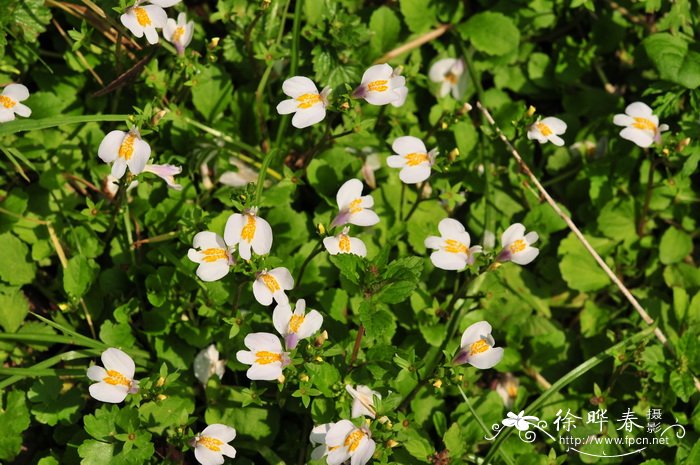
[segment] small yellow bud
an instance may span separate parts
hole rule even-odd
[[[340,110],[345,110],[349,109],[349,104],[348,102],[344,102],[339,106]]]
[[[473,108],[469,103],[465,103],[463,106],[463,108],[464,112],[468,112],[472,110]]]
[[[309,377],[307,374],[303,374],[298,378],[303,382],[308,382],[310,378]]]
[[[391,439],[386,442],[386,447],[389,448],[394,448],[398,446],[399,444],[398,442],[392,439]]]
[[[163,386],[165,382],[165,378],[160,376],[156,383],[156,387],[160,387],[159,388]]]
[[[434,388],[440,389],[443,383],[442,384],[442,380],[438,379],[433,383]]]
[[[59,302],[58,307],[61,311],[65,311],[69,309],[69,307],[67,303],[60,303]]]
[[[316,362],[322,362],[323,360],[324,359],[320,356],[317,356],[315,359]]]
[[[449,152],[448,155],[448,159],[452,162],[458,157],[460,153],[458,148],[455,148]]]
[[[690,144],[691,140],[689,137],[687,137],[679,142],[676,147],[676,151],[680,152],[682,151]]]
[[[443,121],[441,124],[441,128],[444,130],[448,128],[449,126],[447,122]]]
[[[665,147],[662,151],[662,152],[665,156],[669,156],[669,152],[670,153],[668,149],[666,148]]]
[[[219,43],[220,39],[219,37],[216,37],[212,38],[209,45],[208,46],[209,49],[213,49],[217,47]]]
[[[280,375],[277,379],[278,382],[280,383],[284,383],[286,379],[284,375]]]
[[[460,383],[463,379],[463,374],[459,374],[461,375],[458,375],[457,379]]]
[[[326,330],[325,330],[315,338],[314,343],[315,346],[318,347],[322,346],[324,343],[328,338],[328,334]]]
[[[157,397],[157,399],[162,401],[163,400],[167,399],[167,396],[162,394],[159,394]]]
[[[534,106],[530,105],[527,111],[527,116],[530,117],[534,115],[536,111],[536,109]]]
[[[321,223],[320,222],[317,226],[317,229],[320,235],[321,233],[322,235],[326,233],[326,230],[323,224]]]
[[[384,423],[389,422],[389,418],[386,416],[381,416],[377,421],[381,424],[386,424]]]

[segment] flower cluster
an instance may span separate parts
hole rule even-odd
[[[192,21],[188,22],[185,13],[179,13],[177,22],[168,17],[165,9],[178,4],[182,0],[147,0],[148,5],[142,0],[137,0],[135,4],[126,11],[120,18],[122,24],[139,39],[145,35],[149,44],[156,44],[159,40],[157,29],[162,29],[164,38],[175,46],[179,54],[183,54],[193,35],[194,25]]]

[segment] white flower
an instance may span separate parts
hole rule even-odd
[[[101,354],[101,358],[104,368],[100,366],[94,365],[88,368],[87,375],[91,380],[98,382],[89,386],[89,392],[92,397],[99,401],[111,403],[117,403],[121,402],[126,398],[127,394],[133,394],[138,392],[138,381],[134,380],[135,366],[134,362],[127,354],[120,350],[115,348],[109,348]]]
[[[348,235],[349,227],[345,227],[342,232],[335,236],[330,236],[323,239],[323,243],[327,251],[332,255],[347,253],[365,257],[367,252],[364,242],[358,238],[351,237]]]
[[[503,249],[500,253],[497,259],[500,261],[511,261],[520,265],[525,265],[533,261],[539,255],[539,249],[530,246],[538,240],[538,235],[535,231],[525,234],[525,226],[519,223],[515,223],[505,230],[501,238],[501,244]]]
[[[240,187],[256,181],[258,177],[258,172],[236,158],[231,157],[228,162],[237,167],[237,171],[227,171],[221,174],[218,181],[225,185],[235,187]]]
[[[621,137],[632,142],[641,147],[645,148],[661,141],[661,132],[666,131],[670,128],[665,124],[659,125],[659,121],[657,116],[653,115],[653,110],[648,106],[642,102],[635,102],[628,105],[625,110],[625,114],[618,114],[614,116],[613,124],[626,127],[619,133]]]
[[[511,408],[518,394],[519,380],[510,373],[506,373],[504,377],[500,379],[496,387],[496,392],[502,399],[506,408]]]
[[[273,300],[281,305],[285,305],[289,303],[288,298],[284,291],[293,289],[294,284],[294,280],[288,269],[283,267],[279,267],[268,271],[264,270],[258,274],[253,284],[253,290],[254,296],[259,303],[266,306],[271,304]]]
[[[222,278],[228,274],[230,267],[234,262],[231,253],[231,247],[227,246],[223,238],[215,233],[210,231],[204,231],[196,234],[193,239],[193,247],[188,250],[188,258],[194,262],[200,264],[196,272],[197,276],[203,281],[215,281]]]
[[[411,136],[404,136],[396,139],[392,145],[392,149],[399,155],[393,155],[388,157],[387,162],[388,166],[394,168],[402,168],[399,174],[400,180],[407,184],[415,184],[426,180],[430,175],[432,166],[438,151],[434,149],[428,152],[423,142],[418,138]]]
[[[394,71],[390,65],[386,64],[380,64],[369,67],[363,75],[361,83],[353,93],[353,97],[365,99],[369,103],[373,105],[385,105],[390,103],[396,107],[402,106],[405,102],[407,96],[408,90],[405,86],[405,78]]]
[[[334,423],[326,423],[313,428],[310,434],[309,439],[312,445],[316,446],[311,454],[311,459],[317,460],[327,455],[329,451],[325,443],[325,439],[328,431],[336,424]]]
[[[465,63],[463,59],[446,58],[437,61],[431,67],[429,73],[429,77],[431,81],[441,84],[438,94],[441,98],[451,92],[453,97],[458,100],[462,98],[466,92],[467,82],[465,71]]]
[[[276,306],[273,312],[273,323],[275,328],[285,340],[285,345],[288,350],[294,349],[297,345],[299,340],[307,338],[319,331],[323,322],[323,318],[319,312],[315,310],[311,310],[307,313],[305,312],[306,304],[304,299],[298,299],[293,314],[289,304]]]
[[[168,18],[163,30],[163,35],[166,40],[174,45],[180,55],[184,54],[184,51],[191,41],[193,36],[194,26],[194,21],[187,21],[186,13],[182,12],[178,16],[177,23],[173,18]]]
[[[273,240],[272,230],[268,222],[257,215],[257,207],[243,212],[243,214],[236,213],[231,215],[227,221],[224,232],[224,241],[230,246],[238,244],[238,250],[242,259],[249,260],[251,257],[251,248],[258,255],[269,254]]]
[[[110,174],[106,178],[104,184],[104,189],[106,193],[110,198],[114,198],[117,194],[119,190],[119,185],[120,181],[116,178]],[[138,180],[134,180],[127,186],[126,193],[132,190],[138,186]]]
[[[567,128],[566,123],[560,119],[555,117],[547,117],[541,120],[539,118],[528,130],[527,135],[529,140],[536,139],[540,143],[545,143],[549,141],[558,146],[563,146],[565,142],[559,135],[564,134]]]
[[[432,236],[427,237],[424,243],[426,248],[437,250],[430,255],[433,265],[441,269],[448,270],[461,270],[467,266],[473,264],[475,259],[475,254],[481,253],[482,247],[477,245],[470,248],[470,235],[466,231],[463,225],[454,219],[447,218],[440,221],[437,227],[442,237]]]
[[[487,369],[496,365],[503,357],[504,348],[494,348],[495,341],[491,335],[491,325],[485,321],[480,321],[469,326],[463,333],[460,345],[462,347],[452,363],[459,364],[468,363],[477,368],[482,369]]]
[[[158,4],[163,2],[153,1],[151,5],[141,6],[142,1],[137,1],[133,7],[127,9],[125,13],[121,15],[120,19],[122,24],[134,34],[138,39],[145,35],[147,40],[150,44],[156,44],[159,39],[156,29],[161,29],[166,25],[167,15],[164,9]]]
[[[111,175],[118,179],[124,175],[127,166],[131,172],[136,175],[143,171],[149,159],[151,152],[149,144],[142,140],[138,131],[134,128],[128,133],[123,131],[115,130],[108,133],[101,142],[98,151],[99,158],[106,163],[112,163]]]
[[[371,195],[362,196],[363,185],[359,179],[352,179],[345,182],[337,192],[336,199],[339,208],[339,212],[332,222],[330,227],[340,226],[348,223],[360,226],[369,226],[379,223],[379,218],[375,212],[370,209],[375,205]]]
[[[236,355],[238,361],[244,364],[251,365],[246,374],[250,380],[277,380],[282,374],[282,369],[291,362],[289,358],[288,353],[283,351],[281,343],[278,337],[270,333],[261,332],[257,333],[250,333],[245,337],[244,342],[249,351],[238,351]]]
[[[329,428],[325,437],[325,443],[328,451],[327,461],[328,465],[339,465],[350,459],[350,465],[364,465],[369,461],[374,453],[376,445],[371,438],[369,430],[365,428],[357,428],[353,423],[348,420],[341,420]]]
[[[361,171],[363,177],[368,186],[369,186],[373,189],[377,188],[375,176],[374,172],[381,168],[381,161],[379,156],[377,153],[373,153],[371,148],[370,151],[365,158]],[[362,152],[365,152],[364,148]]]
[[[515,426],[519,431],[527,431],[532,421],[536,422],[540,419],[535,416],[524,416],[524,409],[517,414],[517,415],[512,412],[508,412],[507,415],[508,418],[502,420],[502,424],[507,427]]]
[[[19,84],[10,84],[5,87],[0,95],[0,123],[7,122],[15,119],[15,114],[25,117],[30,117],[32,110],[24,104],[18,103],[29,98],[29,92],[26,86]]]
[[[374,405],[374,396],[380,399],[383,397],[377,392],[364,385],[359,385],[355,388],[349,385],[346,385],[346,389],[353,399],[351,418],[355,418],[361,416],[368,416],[374,419],[376,414],[376,411]]]
[[[165,181],[168,187],[175,190],[182,190],[182,186],[176,182],[174,176],[180,174],[182,170],[182,167],[166,164],[162,165],[154,164],[148,164],[144,167],[143,172],[149,172],[156,175]]]
[[[327,97],[331,90],[328,86],[320,93],[315,85],[309,78],[301,76],[295,76],[284,81],[282,88],[284,93],[292,98],[280,102],[277,106],[278,113],[283,115],[285,114],[296,113],[292,119],[292,125],[297,128],[304,128],[322,121],[326,116]]]
[[[216,374],[220,379],[223,377],[225,369],[225,360],[219,360],[219,353],[214,344],[212,344],[199,352],[194,359],[194,372],[196,377],[202,384],[206,385],[210,377]]]
[[[220,465],[224,463],[224,455],[231,458],[235,458],[237,450],[227,443],[231,441],[236,437],[236,430],[229,426],[221,424],[213,424],[207,426],[203,431],[195,436],[189,444],[195,448],[194,455],[198,462],[203,465]]]

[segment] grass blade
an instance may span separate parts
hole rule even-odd
[[[36,130],[72,124],[91,122],[114,122],[127,121],[130,115],[118,115],[112,114],[110,115],[81,115],[67,116],[63,115],[40,119],[28,119],[11,121],[0,125],[0,136],[19,132]]]

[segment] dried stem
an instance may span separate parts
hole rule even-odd
[[[512,155],[519,164],[520,168],[535,186],[542,196],[552,208],[563,220],[589,253],[622,293],[645,322],[649,325],[654,325],[654,321],[629,290],[615,274],[584,236],[568,215],[562,211],[538,179],[532,172],[524,161],[519,153],[503,133],[487,109],[477,100],[477,106],[480,110],[488,122],[495,130]],[[655,327],[654,333],[661,343],[675,356],[675,352],[670,345],[666,336],[659,327]],[[700,392],[700,381],[694,376],[694,381],[696,389]]]

